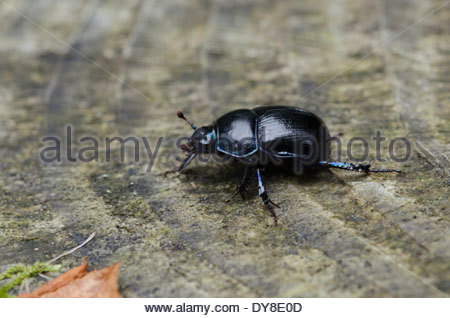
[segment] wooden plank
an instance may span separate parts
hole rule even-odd
[[[74,254],[60,260],[65,269],[75,265],[86,255],[95,268],[122,261],[120,289],[124,296],[137,297],[437,297],[448,296],[450,279],[449,172],[449,44],[448,20],[450,8],[435,0],[355,1],[351,0],[259,1],[154,0],[116,1],[8,1],[22,15],[2,5],[0,17],[6,16],[7,24],[0,27],[0,205],[0,271],[14,263],[49,259],[80,243],[95,230],[96,238]],[[349,160],[345,146],[353,136],[365,137],[370,143],[369,159],[376,157],[374,136],[377,130],[386,138],[381,147],[382,157],[387,158],[391,138],[405,135],[414,142],[411,159],[403,164],[392,160],[374,162],[375,167],[402,168],[406,175],[361,175],[336,171],[296,177],[284,172],[267,172],[264,176],[272,199],[281,205],[278,228],[252,188],[250,199],[224,203],[242,174],[241,167],[228,164],[194,162],[184,175],[164,177],[162,173],[177,164],[176,138],[192,133],[188,126],[176,118],[176,110],[182,110],[200,127],[231,110],[263,104],[291,104],[306,107],[325,119],[333,135],[342,133],[343,160]],[[85,145],[78,139],[89,134],[100,141],[100,163],[41,163],[42,137],[52,134],[64,138],[67,124],[72,124],[75,150]],[[132,152],[125,163],[118,162],[119,145],[113,144],[113,162],[105,163],[105,137],[147,137],[153,150],[159,137],[165,137],[151,173],[145,172],[149,163],[142,146],[140,163],[132,162]],[[363,154],[363,148],[355,144],[354,156]],[[42,282],[36,278],[31,285],[36,286]]]

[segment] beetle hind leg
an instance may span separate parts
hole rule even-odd
[[[317,163],[320,166],[331,168],[339,169],[358,172],[363,172],[367,174],[374,173],[389,173],[393,172],[398,173],[405,173],[398,169],[371,169],[372,161],[368,164],[358,164],[339,162],[335,162],[321,161]]]
[[[239,193],[244,200],[245,198],[245,194],[247,193],[248,187],[254,173],[254,167],[252,166],[248,166],[245,170],[243,178],[240,184],[238,185],[236,191],[225,201],[228,203],[235,197],[236,197]]]
[[[262,199],[265,205],[269,210],[274,220],[275,224],[278,224],[278,218],[275,212],[274,207],[280,208],[280,206],[272,201],[268,196],[262,181],[260,170],[259,168],[256,169],[258,180],[258,191],[259,195]]]

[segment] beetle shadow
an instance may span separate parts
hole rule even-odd
[[[226,187],[230,185],[230,182],[238,184],[241,180],[241,178],[245,170],[245,167],[246,166],[231,162],[225,163],[209,163],[205,164],[203,163],[199,163],[192,165],[184,171],[182,175],[186,178],[186,181],[190,182],[197,183],[203,187],[201,188],[207,188],[208,186],[217,187]]]
[[[246,166],[235,161],[225,163],[205,164],[201,163],[195,164],[187,169],[183,174],[185,181],[191,183],[193,186],[190,192],[200,194],[216,194],[225,200],[236,190],[242,179]],[[293,173],[293,167],[290,162],[282,165],[269,164],[263,167],[263,182],[270,193],[272,187],[271,184],[275,184],[281,181],[286,182],[286,181],[307,186],[323,182],[328,182],[334,178],[333,174],[326,168],[305,168],[300,175]],[[258,196],[257,183],[257,178],[255,173],[249,185],[246,197],[248,199]],[[216,196],[213,200],[217,200]]]
[[[316,184],[322,182],[328,182],[332,177],[327,168],[317,167],[303,167],[300,171],[302,172],[296,172],[296,170],[292,163],[293,162],[287,162],[282,165],[268,165],[265,169],[265,180],[269,183],[275,183],[281,181],[286,181],[291,182],[295,184],[300,184],[305,186],[310,185]]]

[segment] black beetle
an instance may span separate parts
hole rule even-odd
[[[186,144],[181,145],[182,151],[187,152],[187,156],[180,167],[166,172],[182,172],[198,154],[216,154],[223,157],[237,159],[246,165],[244,176],[236,191],[227,201],[228,202],[238,194],[244,198],[249,183],[256,171],[258,181],[258,193],[269,210],[276,224],[277,218],[273,207],[280,207],[269,199],[261,177],[261,169],[270,163],[281,164],[292,162],[294,166],[294,172],[298,174],[302,172],[304,167],[308,168],[317,167],[335,168],[367,173],[374,172],[402,172],[396,169],[370,169],[371,164],[358,164],[328,161],[330,151],[329,146],[329,130],[322,120],[316,115],[299,107],[281,106],[262,106],[251,109],[240,109],[232,111],[219,118],[211,125],[198,128],[179,111],[177,115],[188,123],[195,131]]]

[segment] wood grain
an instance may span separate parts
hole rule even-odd
[[[60,260],[66,269],[76,266],[85,255],[94,269],[120,261],[120,294],[131,297],[446,297],[450,294],[450,222],[449,213],[450,159],[450,4],[435,0],[356,1],[352,0],[258,1],[160,0],[108,1],[0,1],[0,167],[0,270],[19,262],[45,261],[83,242],[95,230],[96,238],[77,252]],[[374,166],[404,169],[406,175],[360,175],[336,171],[298,177],[276,171],[266,173],[266,185],[272,199],[281,205],[278,228],[254,192],[246,202],[236,198],[230,205],[224,202],[237,183],[242,172],[238,166],[214,163],[194,163],[185,175],[164,177],[161,173],[177,164],[176,138],[190,134],[188,126],[176,118],[176,110],[181,110],[200,126],[231,110],[263,104],[293,104],[315,111],[327,122],[332,135],[341,133],[344,146],[353,136],[362,136],[370,142],[370,158],[375,157],[373,137],[379,130],[386,139],[381,148],[384,162],[375,161]],[[85,146],[77,139],[90,135],[100,140],[100,163],[42,163],[39,158],[43,136],[53,135],[64,138],[66,125],[72,125],[76,149]],[[104,162],[105,137],[146,136],[153,148],[159,136],[165,137],[151,173],[146,172],[148,161],[143,147],[140,162]],[[411,158],[402,164],[388,159],[388,140],[405,136],[412,142]],[[354,155],[362,154],[362,148],[355,144]],[[31,285],[40,285],[43,280],[35,279]]]

